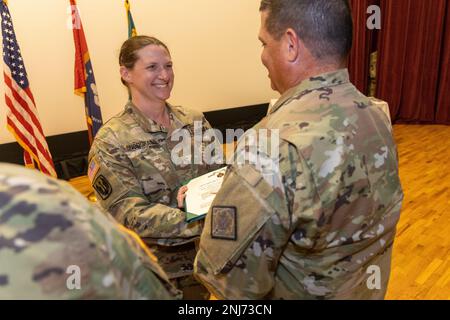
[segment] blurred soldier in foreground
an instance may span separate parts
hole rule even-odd
[[[382,299],[385,295],[389,279],[392,248],[403,197],[398,174],[397,152],[387,116],[352,85],[346,68],[348,55],[352,44],[352,20],[349,6],[346,0],[266,0],[261,2],[261,27],[259,37],[263,45],[262,62],[268,68],[272,88],[282,94],[265,118],[240,140],[233,163],[230,167],[206,219],[194,268],[196,277],[218,298],[235,299]],[[267,148],[246,143],[252,134],[257,141],[266,140]]]
[[[0,164],[0,299],[169,299],[180,298],[180,293],[170,285],[165,274],[156,262],[156,260],[141,242],[137,235],[121,226],[90,203],[67,183],[47,177],[35,171],[14,165]]]

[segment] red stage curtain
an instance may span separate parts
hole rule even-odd
[[[425,1],[419,0],[381,0],[382,28],[379,35],[378,66],[377,96],[389,103],[392,121],[412,123],[433,123],[437,122],[436,116],[449,119],[448,103],[449,79],[448,20],[450,16],[446,16],[448,12],[449,0],[441,0]],[[444,29],[447,23],[447,31]]]
[[[367,11],[368,6],[375,4],[379,6],[380,0],[350,0],[351,10],[352,8],[353,26],[353,44],[349,59],[349,66],[348,66],[351,82],[363,93],[367,95],[369,78],[369,70],[370,54],[376,50],[376,30],[369,30],[366,25],[368,16]]]
[[[441,65],[438,95],[438,105],[436,111],[436,117],[435,119],[437,123],[446,124],[450,124],[450,1],[448,1],[447,6],[446,22],[445,25],[443,39],[444,42],[441,57]]]

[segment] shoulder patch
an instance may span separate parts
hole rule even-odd
[[[216,239],[233,240],[237,240],[237,211],[236,207],[226,206],[215,206],[212,208],[211,225],[211,237]]]
[[[108,199],[112,192],[112,186],[104,176],[100,174],[95,180],[93,184],[94,189],[96,190],[103,200],[104,200]]]
[[[95,176],[100,168],[100,167],[95,158],[92,158],[92,159],[89,164],[88,169],[88,170],[87,174],[90,181],[92,182],[95,177]]]

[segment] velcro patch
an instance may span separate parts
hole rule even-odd
[[[100,168],[100,167],[95,158],[92,158],[92,159],[89,164],[88,169],[88,170],[87,174],[90,181],[92,182],[95,177],[95,176]]]
[[[237,240],[237,211],[236,207],[220,206],[215,206],[212,208],[211,225],[211,237],[216,239],[233,240]]]
[[[93,184],[94,189],[96,190],[103,200],[104,200],[108,199],[112,192],[112,187],[110,183],[108,181],[103,175],[99,175],[95,180]]]

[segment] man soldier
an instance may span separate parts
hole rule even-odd
[[[346,0],[265,0],[261,2],[261,26],[259,38],[263,45],[262,61],[268,70],[272,88],[282,95],[265,118],[250,131],[257,133],[254,141],[279,135],[279,139],[265,139],[270,148],[280,149],[275,155],[264,152],[264,148],[245,145],[252,134],[248,133],[239,141],[233,164],[229,168],[219,191],[206,218],[194,267],[195,276],[218,298],[236,299],[382,299],[385,295],[389,279],[392,248],[403,197],[399,179],[396,147],[386,115],[350,83],[346,65],[352,42],[352,20],[349,6]]]

